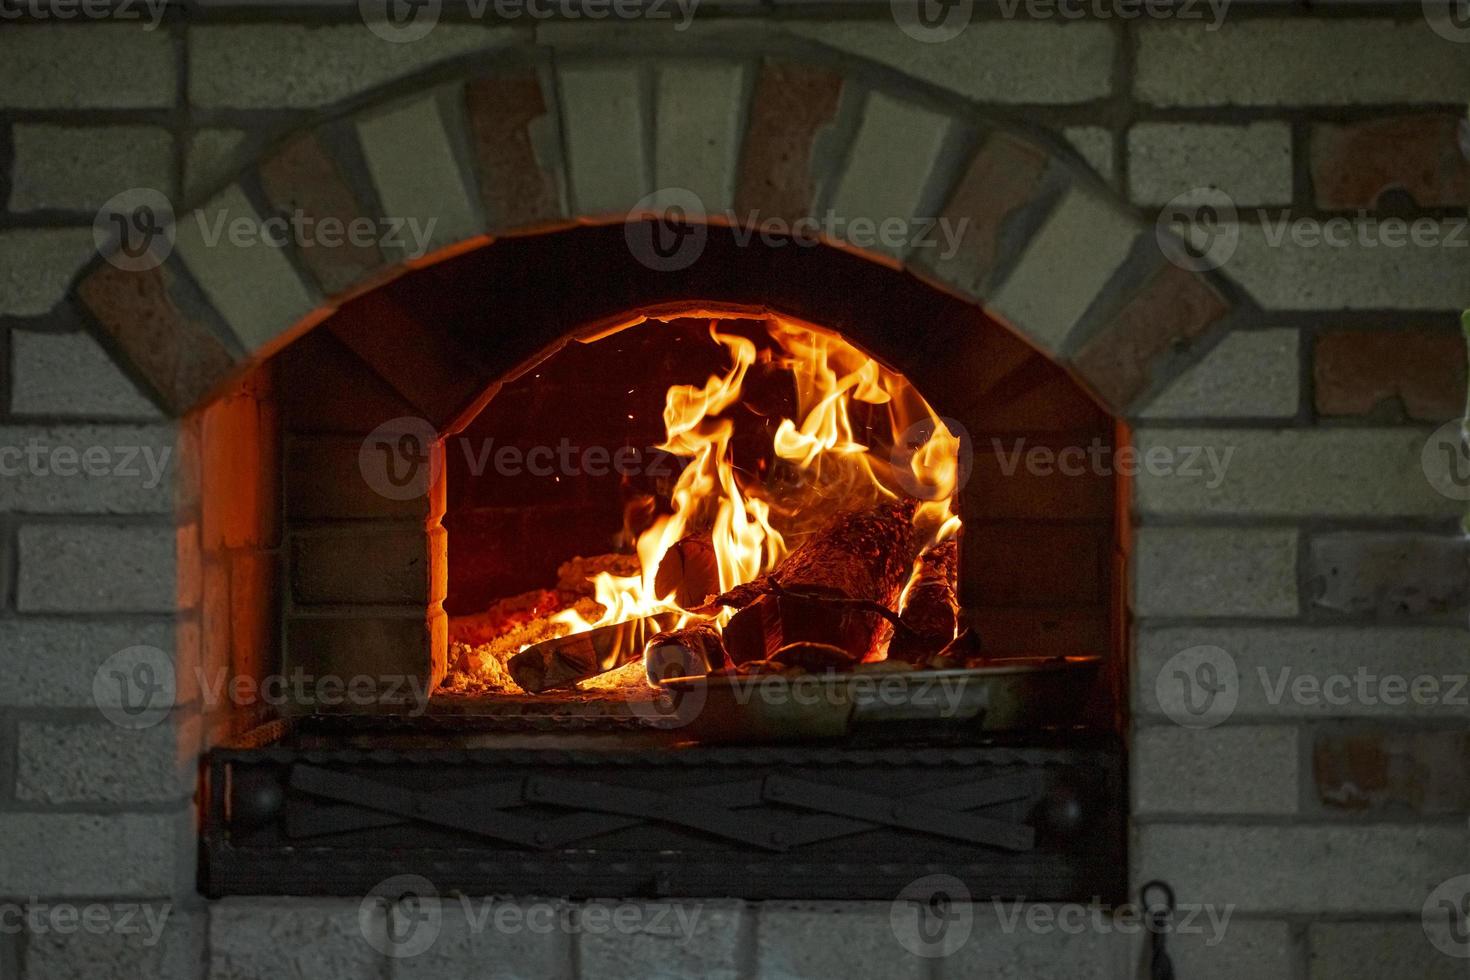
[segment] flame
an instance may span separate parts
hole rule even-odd
[[[750,581],[775,567],[789,551],[788,541],[810,531],[836,510],[906,493],[921,499],[914,522],[931,545],[956,534],[961,523],[952,506],[959,479],[960,441],[907,381],[832,333],[790,318],[772,317],[765,322],[775,350],[760,350],[754,341],[723,328],[727,318],[711,319],[709,336],[726,351],[729,368],[699,385],[670,386],[664,408],[665,441],[658,447],[687,461],[669,498],[669,511],[636,538],[641,574],[621,577],[602,572],[594,580],[595,598],[605,611],[593,622],[570,610],[552,617],[574,633],[668,611],[682,613],[681,626],[695,617],[675,604],[673,593],[658,596],[654,582],[661,560],[670,547],[691,533],[707,531],[712,537],[721,591]],[[777,488],[767,476],[737,470],[730,451],[736,423],[727,415],[742,402],[750,369],[763,361],[788,372],[795,383],[796,417],[779,419],[771,447],[784,472]],[[879,445],[868,445],[854,423],[854,404],[863,405],[866,416],[886,416],[886,425],[868,424]]]

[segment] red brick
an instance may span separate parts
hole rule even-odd
[[[963,265],[963,285],[978,293],[1001,256],[1000,233],[1007,218],[1032,200],[1047,165],[1049,155],[1039,147],[996,132],[987,139],[957,184],[943,210],[943,217],[952,227],[964,229],[955,261]]]
[[[1172,265],[1163,266],[1111,321],[1077,353],[1074,363],[1077,370],[1111,408],[1121,414],[1147,386],[1161,356],[1201,335],[1230,310],[1226,301],[1203,277]]]
[[[504,229],[532,227],[552,222],[561,217],[557,179],[538,162],[531,136],[532,124],[546,116],[547,106],[537,78],[533,73],[479,79],[466,85],[466,102],[469,128],[479,169],[481,195],[493,227]]]
[[[285,348],[273,361],[279,376],[278,403],[285,428],[294,434],[331,433],[364,435],[391,419],[416,415],[418,410],[406,401],[327,329],[314,329]]]
[[[266,196],[277,211],[288,214],[300,212],[315,223],[329,218],[346,226],[365,217],[365,212],[349,186],[345,174],[314,135],[308,133],[294,139],[261,165],[259,175]],[[386,264],[377,245],[358,245],[345,238],[341,243],[330,247],[319,244],[301,247],[298,252],[326,295],[338,294],[367,278]]]
[[[254,395],[238,391],[216,401],[204,412],[202,440],[202,510],[204,547],[211,551],[228,548],[272,546],[279,522],[278,469],[274,460],[278,447],[270,420],[260,401]]]
[[[415,522],[403,525],[379,524],[305,530],[292,534],[291,573],[294,599],[303,604],[355,603],[360,604],[431,604],[443,601],[445,580],[445,534],[442,527],[424,528]]]
[[[380,696],[386,700],[396,692],[400,700],[411,697],[412,689],[403,682],[410,679],[430,691],[442,680],[447,668],[448,618],[437,605],[421,612],[399,616],[384,615],[368,610],[343,610],[332,616],[292,616],[286,624],[287,647],[284,660],[286,677],[299,669],[312,679],[328,677],[347,681],[361,676],[378,680]],[[300,705],[294,713],[325,711],[364,711],[364,706],[348,704],[338,707],[321,704]],[[400,701],[400,708],[413,707]]]
[[[280,588],[280,555],[275,552],[242,551],[231,554],[230,593],[231,669],[239,676],[261,677],[279,663]]]
[[[1462,814],[1470,805],[1470,735],[1462,731],[1433,731],[1411,732],[1376,729],[1351,733],[1319,732],[1314,740],[1313,775],[1319,801],[1327,808],[1364,811],[1406,810],[1425,815]]]
[[[441,432],[456,429],[488,387],[484,372],[439,324],[424,321],[381,289],[355,299],[327,321],[326,327]]]
[[[769,62],[763,65],[758,78],[742,158],[736,196],[736,211],[742,215],[757,210],[761,219],[774,218],[793,220],[811,213],[815,184],[812,163],[813,144],[820,130],[831,123],[837,111],[844,79],[836,72],[806,65]]]
[[[236,360],[204,323],[182,311],[170,294],[171,271],[166,267],[131,273],[103,263],[78,284],[78,295],[100,326],[160,396],[165,405],[178,415],[193,407],[233,369]]]
[[[975,403],[975,417],[983,420],[987,429],[992,431],[1063,432],[1097,431],[1110,441],[1112,430],[1111,417],[1069,374],[1045,357],[1035,354],[1028,364],[998,380]]]
[[[1108,533],[1104,527],[1014,523],[998,525],[968,525],[964,533],[964,575],[975,596],[986,605],[1085,605],[1106,600],[1104,581]]]
[[[360,461],[363,439],[292,437],[286,447],[284,481],[287,516],[291,521],[390,518],[417,519],[426,527],[436,524],[444,514],[445,502],[444,468],[423,467],[418,474],[418,494],[407,499],[391,499],[376,491],[364,475]]]
[[[1396,398],[1409,418],[1439,422],[1461,415],[1465,411],[1467,363],[1466,344],[1460,333],[1449,331],[1398,330],[1394,331],[1335,331],[1317,336],[1314,353],[1315,401],[1318,412],[1326,416],[1362,416],[1375,412],[1383,402]]]
[[[992,654],[1041,655],[1105,655],[1110,647],[1110,628],[1107,610],[1103,607],[1071,607],[1029,608],[981,606],[967,610],[967,619],[980,636],[983,649]]]
[[[986,520],[1005,519],[1065,520],[1086,519],[1109,522],[1114,514],[1114,479],[1110,473],[1093,472],[1094,467],[1083,462],[1084,473],[1064,472],[1053,463],[1046,474],[1031,471],[1026,462],[1027,454],[1038,447],[1057,453],[1071,448],[1090,449],[1090,439],[1084,436],[1075,439],[1037,436],[982,435],[974,447],[974,468],[964,490],[965,513],[983,515]],[[1068,470],[1076,470],[1072,453],[1065,458]],[[1102,445],[1111,451],[1112,439],[1102,438]]]
[[[1465,123],[1450,113],[1404,115],[1342,126],[1322,125],[1314,127],[1311,139],[1311,169],[1317,205],[1329,209],[1372,208],[1385,191],[1400,189],[1408,193],[1420,207],[1463,206],[1470,202],[1470,167],[1459,144],[1458,129]]]

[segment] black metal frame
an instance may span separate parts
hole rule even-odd
[[[419,874],[444,892],[602,897],[720,896],[756,899],[890,899],[917,877],[941,871],[963,880],[974,898],[1120,902],[1126,886],[1124,766],[1116,738],[1078,735],[1021,743],[983,742],[722,747],[673,743],[636,749],[614,733],[577,749],[557,734],[516,739],[517,748],[499,748],[493,735],[404,739],[359,735],[322,744],[360,747],[319,749],[279,727],[240,747],[215,750],[210,757],[200,888],[208,895],[361,895],[392,874]]]

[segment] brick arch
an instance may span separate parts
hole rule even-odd
[[[696,57],[673,55],[659,61],[568,55],[552,67],[509,67],[438,84],[296,132],[177,223],[177,243],[162,267],[130,273],[100,261],[81,277],[77,297],[170,410],[181,415],[352,299],[399,276],[500,239],[583,224],[613,224],[682,204],[689,220],[740,226],[830,216],[841,230],[822,240],[899,269],[977,305],[1072,372],[1117,416],[1133,416],[1191,359],[1190,348],[1226,330],[1242,311],[1228,282],[1170,265],[1148,228],[1054,137],[981,118],[972,107],[870,66],[735,52]],[[210,237],[225,222],[282,211],[385,229],[394,221],[418,221],[424,250],[395,241],[325,248],[240,246]],[[926,240],[891,245],[857,241],[857,223],[890,220]]]

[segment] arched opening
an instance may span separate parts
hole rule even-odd
[[[964,525],[955,584],[958,629],[979,642],[948,665],[978,664],[988,658],[1102,656],[1110,668],[1073,722],[1111,725],[1121,670],[1123,564],[1116,469],[1095,463],[1113,452],[1118,425],[1068,372],[975,307],[902,272],[842,249],[708,228],[697,256],[674,270],[640,259],[633,225],[590,227],[503,240],[412,272],[357,298],[256,369],[236,393],[204,411],[205,432],[232,433],[231,466],[240,467],[241,442],[251,439],[279,461],[262,469],[280,474],[278,512],[259,519],[280,529],[245,562],[257,578],[274,575],[277,606],[253,604],[232,575],[228,615],[247,618],[250,635],[271,639],[256,665],[280,664],[284,674],[364,678],[362,710],[382,711],[395,677],[401,703],[434,693],[521,694],[512,687],[463,684],[474,648],[510,637],[529,620],[560,613],[589,593],[586,569],[637,572],[636,542],[648,519],[669,514],[671,490],[691,456],[657,451],[668,439],[662,414],[672,386],[698,387],[731,368],[731,354],[715,334],[759,339],[767,362],[786,356],[771,340],[773,322],[804,323],[841,349],[851,368],[870,358],[882,377],[906,385],[964,441],[966,474],[952,502]],[[757,423],[736,438],[761,442],[736,454],[742,471],[771,470],[773,435],[784,417],[800,428],[790,366],[768,369],[767,391],[753,382],[735,407]],[[844,410],[875,458],[889,459],[902,436],[885,414],[877,432],[871,404],[854,398]],[[229,509],[250,482],[216,479],[206,509]],[[659,465],[630,476],[612,464],[620,451]],[[258,420],[248,434],[224,421],[243,408]],[[869,497],[823,503],[830,512],[874,503]],[[540,697],[543,702],[579,691],[570,684]]]

